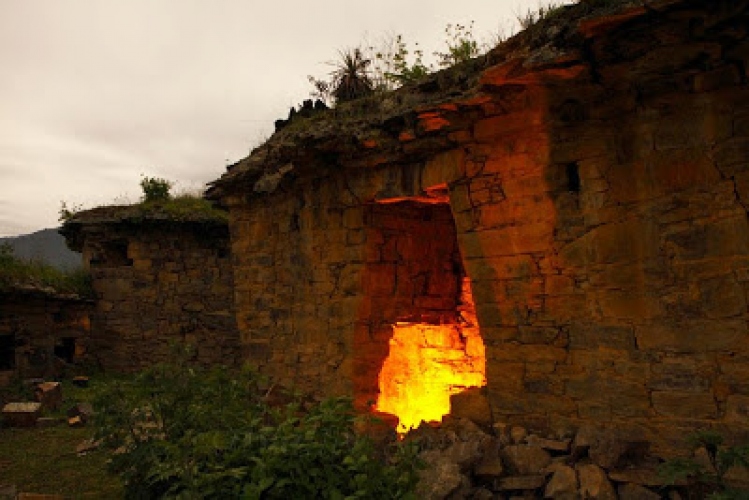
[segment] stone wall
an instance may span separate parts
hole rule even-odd
[[[564,45],[546,44],[483,70],[472,96],[411,110],[410,118],[388,121],[401,129],[358,132],[361,155],[347,164],[345,152],[322,151],[317,159],[331,162],[329,168],[304,160],[313,156],[308,141],[304,155],[274,173],[272,190],[263,179],[248,191],[236,172],[227,174],[221,197],[230,208],[238,320],[245,357],[280,380],[327,394],[362,391],[387,351],[387,330],[374,327],[407,312],[408,307],[385,310],[405,297],[390,279],[399,267],[382,259],[386,246],[375,216],[387,207],[373,202],[423,198],[446,183],[462,265],[470,279],[481,334],[486,348],[487,394],[496,420],[562,433],[588,423],[651,441],[660,452],[678,446],[691,429],[711,426],[734,438],[744,436],[749,422],[749,336],[746,295],[749,279],[749,92],[746,74],[749,50],[746,7],[725,2],[671,1],[655,12],[636,7],[616,16],[580,21],[574,34],[564,31]],[[399,138],[398,153],[377,150],[384,136]],[[452,298],[462,270],[443,283]]]
[[[89,315],[93,307],[92,303],[72,295],[61,295],[51,291],[34,288],[15,287],[0,292],[0,385],[8,382],[14,376],[22,378],[58,376],[68,364],[84,361],[87,351],[90,332]]]
[[[78,222],[67,224],[65,231],[69,241],[82,250],[85,265],[90,269],[97,304],[91,316],[91,354],[103,368],[119,371],[133,371],[170,358],[170,343],[186,342],[196,347],[196,359],[201,363],[234,365],[237,361],[238,337],[233,309],[232,278],[226,225],[203,222],[183,222],[164,220],[141,220],[136,222],[97,219],[93,210],[91,216],[79,215]]]

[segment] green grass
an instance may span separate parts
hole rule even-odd
[[[61,494],[68,498],[79,499],[115,499],[123,497],[122,485],[118,476],[109,474],[106,470],[106,453],[98,449],[81,457],[76,454],[76,446],[91,436],[92,432],[90,428],[71,428],[63,426],[57,427],[24,429],[8,428],[0,428],[0,483],[16,486],[18,491],[47,494]]]
[[[64,272],[45,263],[20,259],[14,256],[12,249],[9,245],[1,245],[0,250],[0,291],[9,289],[15,286],[31,285],[37,287],[50,287],[61,293],[75,293],[85,297],[91,296],[92,292],[89,274],[81,269],[69,272]]]
[[[122,483],[118,476],[107,472],[107,453],[101,450],[95,450],[79,457],[76,452],[76,446],[93,435],[93,427],[71,428],[65,424],[56,427],[36,428],[16,428],[0,427],[0,485],[16,485],[17,491],[45,494],[61,494],[67,499],[118,499],[124,496]],[[78,388],[69,381],[63,381],[63,403],[60,409],[44,416],[64,417],[66,410],[76,403],[90,401],[96,386],[95,380],[92,388]],[[0,401],[27,400],[31,391],[17,384],[0,391]]]
[[[209,201],[201,197],[189,194],[182,194],[163,201],[144,202],[137,206],[145,213],[153,212],[162,213],[172,216],[175,220],[185,220],[197,217],[213,219],[223,221],[228,221],[228,215],[225,211],[218,209]]]

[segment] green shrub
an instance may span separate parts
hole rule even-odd
[[[225,368],[199,369],[183,359],[173,364],[158,365],[141,373],[128,382],[122,381],[106,386],[95,400],[97,436],[102,439],[105,447],[114,451],[110,466],[124,478],[128,498],[240,498],[249,499],[326,498],[333,499],[356,498],[413,498],[418,463],[414,449],[396,444],[389,454],[376,449],[371,440],[354,432],[355,417],[349,400],[337,398],[306,405],[298,398],[290,398],[286,404],[271,405],[265,400],[260,379],[248,370],[232,375]]]
[[[723,446],[724,439],[719,433],[709,430],[695,432],[686,438],[693,450],[704,448],[708,458],[709,466],[694,459],[681,457],[664,462],[659,468],[659,475],[669,484],[674,484],[680,481],[686,481],[690,494],[689,499],[694,496],[702,498],[706,497],[713,500],[748,498],[747,492],[735,491],[728,487],[725,480],[725,476],[729,469],[735,466],[744,467],[749,467],[749,446],[737,446],[729,447]]]
[[[469,60],[478,56],[481,53],[479,45],[474,36],[473,31],[474,22],[472,20],[468,25],[458,24],[448,24],[445,29],[445,41],[447,48],[447,52],[434,52],[435,57],[437,57],[440,67],[446,68]]]
[[[141,180],[140,183],[143,193],[143,201],[146,202],[163,201],[171,199],[170,189],[174,186],[171,182],[163,178],[149,177],[144,176]]]

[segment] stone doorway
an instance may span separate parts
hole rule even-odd
[[[359,363],[357,391],[359,398],[365,397],[374,410],[396,415],[400,418],[399,432],[404,432],[424,421],[438,420],[450,411],[449,396],[467,388],[485,385],[485,353],[473,304],[470,281],[466,275],[458,246],[455,225],[447,196],[438,194],[427,198],[390,200],[370,205],[366,214],[367,236],[367,260],[364,283],[366,308],[360,318],[360,341],[366,333],[366,346],[357,350]]]

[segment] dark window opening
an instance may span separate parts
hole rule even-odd
[[[15,350],[16,346],[15,335],[11,334],[12,335],[0,335],[0,370],[11,370],[15,368]]]
[[[128,244],[127,240],[117,240],[105,243],[99,252],[98,251],[91,260],[91,264],[100,267],[112,267],[133,266],[133,260],[128,258]]]
[[[579,169],[577,163],[571,163],[566,166],[566,170],[568,187],[568,192],[579,193],[581,189],[581,182],[579,173]]]
[[[72,363],[74,362],[76,347],[76,339],[71,337],[66,337],[58,340],[58,342],[55,346],[54,351],[54,355],[68,363]]]

